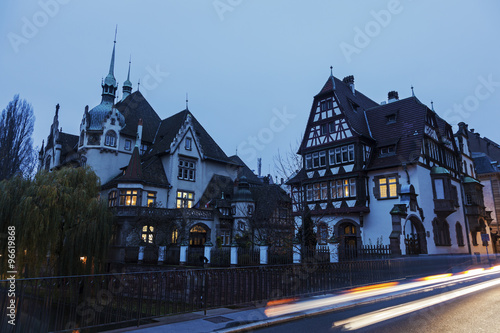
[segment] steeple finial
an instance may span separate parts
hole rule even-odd
[[[136,90],[140,91],[140,78],[138,81],[138,89]]]
[[[412,93],[412,97],[415,97],[413,84],[411,87]]]
[[[190,110],[188,108],[188,93],[186,93],[186,110]]]
[[[335,81],[333,75],[333,66],[330,66],[331,74],[330,73],[330,78],[332,82],[332,89],[334,90],[336,89],[335,85]]]
[[[434,110],[433,101],[431,99],[431,108],[433,112]]]
[[[116,40],[117,32],[117,26],[116,24],[115,31],[115,35],[113,48],[112,55],[111,59],[109,72],[108,75],[110,75],[114,76],[114,71],[115,53]]]
[[[131,55],[129,59],[129,64],[127,78],[125,82],[123,84],[123,89],[122,87],[123,93],[122,100],[126,100],[124,99],[129,96],[132,92],[133,86],[131,80],[130,82],[130,77],[131,59]]]

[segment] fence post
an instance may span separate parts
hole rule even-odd
[[[329,239],[328,244],[330,252],[330,263],[334,263],[339,262],[339,250],[338,252],[339,244],[339,239],[334,236],[333,236]]]
[[[263,265],[267,265],[268,263],[268,245],[264,243],[263,243],[259,246],[260,252],[260,264]]]
[[[139,246],[138,259],[138,263],[142,263],[144,258],[145,246]]]
[[[204,252],[204,257],[207,259],[204,265],[206,267],[208,267],[210,265],[211,261],[211,250],[213,246],[213,244],[209,241],[205,243]]]
[[[166,246],[159,246],[158,253],[158,265],[164,264],[163,263],[165,259],[166,253]]]
[[[231,247],[230,262],[231,266],[237,266],[238,264],[238,244],[233,240]]]
[[[188,246],[189,244],[187,240],[183,240],[180,245],[180,260],[179,264],[182,265],[186,265],[187,260],[187,256]]]

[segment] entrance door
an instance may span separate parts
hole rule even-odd
[[[410,255],[427,254],[426,248],[425,231],[423,227],[419,221],[414,220],[410,220],[406,227],[405,234],[405,238],[406,254]]]
[[[343,252],[343,256],[342,256],[344,260],[352,260],[356,258],[358,254],[357,243],[357,228],[354,224],[350,223],[346,223],[341,226],[340,230],[341,232],[341,241],[344,244],[341,244]]]
[[[190,246],[197,247],[203,247],[206,242],[207,235],[207,231],[204,227],[200,225],[197,225],[190,229]]]

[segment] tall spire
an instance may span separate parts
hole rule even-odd
[[[123,100],[131,94],[133,86],[131,80],[130,82],[130,77],[131,59],[131,55],[129,61],[129,66],[128,70],[127,79],[124,83],[123,86],[123,95],[122,100]]]
[[[105,79],[102,87],[103,88],[102,93],[102,102],[109,102],[114,103],[115,95],[117,88],[117,83],[114,74],[115,50],[116,43],[117,27],[116,25],[115,32],[115,36],[112,54],[110,64],[109,72]]]

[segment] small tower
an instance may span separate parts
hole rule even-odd
[[[246,177],[244,176],[239,179],[237,187],[234,194],[233,203],[234,208],[235,206],[233,218],[234,217],[233,235],[242,234],[246,232],[250,232],[250,220],[253,216],[255,207],[255,203],[253,199],[249,184]]]
[[[122,97],[122,101],[126,99],[132,92],[132,83],[130,80],[130,74],[131,62],[131,58],[129,61],[129,65],[127,79],[123,84],[122,92],[123,91]]]
[[[115,38],[113,48],[110,65],[108,74],[104,80],[102,87],[102,102],[106,102],[114,104],[114,100],[116,96],[117,84],[116,80],[114,76],[115,49],[116,43],[116,30],[115,32]]]

